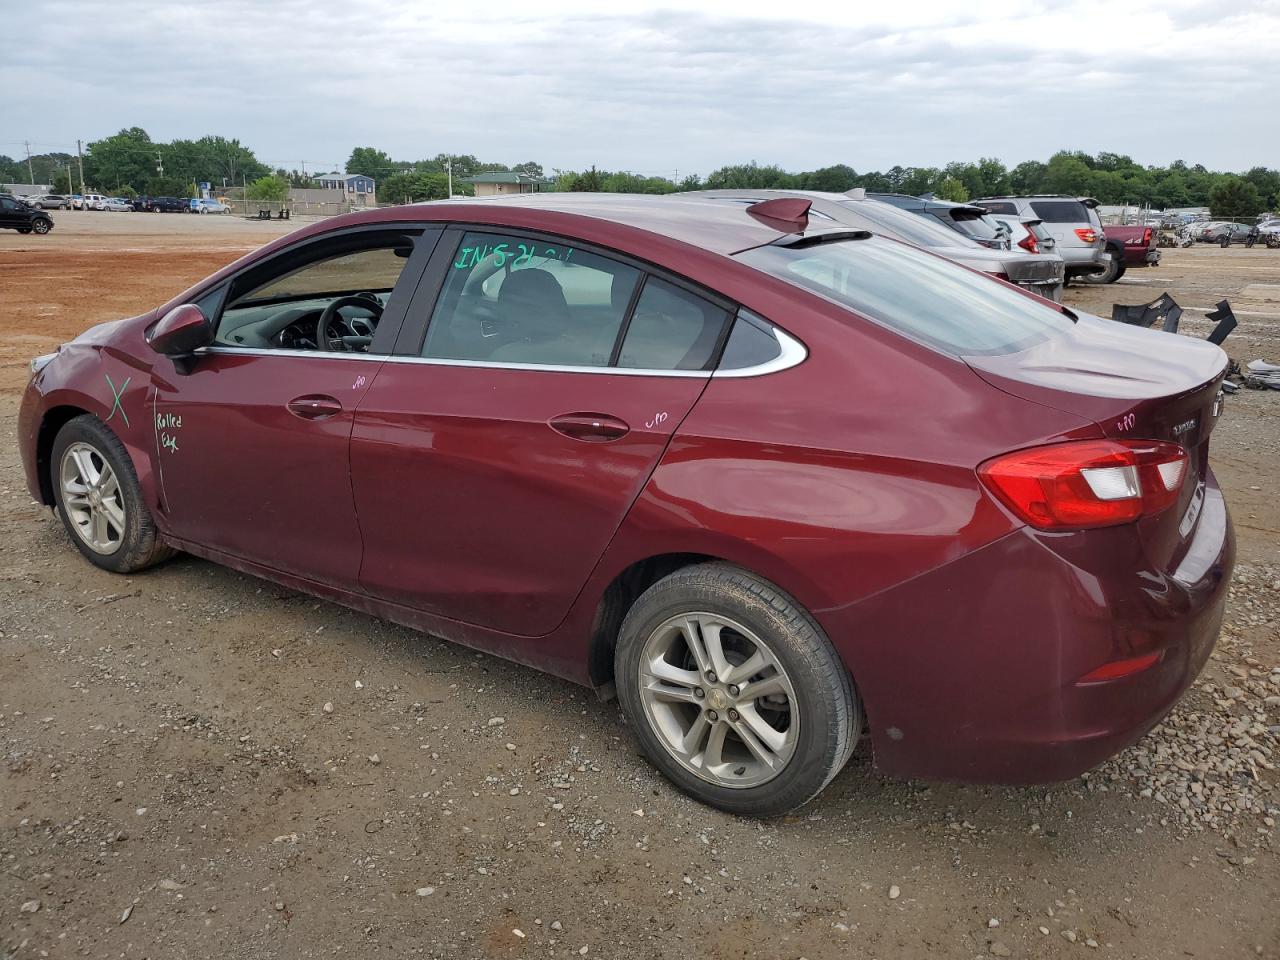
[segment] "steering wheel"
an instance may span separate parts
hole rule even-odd
[[[339,297],[329,303],[322,312],[317,322],[316,341],[318,349],[325,350],[354,351],[357,345],[367,346],[372,337],[342,337],[335,341],[328,335],[328,328],[335,318],[340,318],[339,310],[344,307],[353,306],[372,312],[375,325],[383,313],[383,307],[370,293],[361,294]],[[333,347],[335,342],[339,344],[338,348]]]

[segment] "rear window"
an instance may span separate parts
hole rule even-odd
[[[992,218],[986,215],[979,215],[971,211],[952,209],[950,216],[960,231],[973,238],[984,241],[1001,239],[1003,235]]]
[[[793,247],[769,245],[741,253],[740,259],[757,268],[847,306],[855,312],[953,356],[1006,354],[1037,344],[1069,328],[1072,321],[1062,313],[950,261],[906,245],[878,237]]]
[[[1031,207],[1037,217],[1048,223],[1086,223],[1090,222],[1089,214],[1084,204],[1078,201],[1070,200],[1040,200],[1031,202]]]
[[[965,246],[965,241],[957,238],[956,233],[932,218],[909,212],[880,201],[850,201],[841,201],[850,212],[865,221],[872,232],[884,232],[896,238],[922,247],[948,247]]]

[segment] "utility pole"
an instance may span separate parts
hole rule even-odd
[[[35,184],[31,157],[30,145],[30,141],[24,141],[24,145],[26,149],[30,183],[33,185]]]
[[[156,151],[157,168],[158,176],[163,178],[164,170],[162,156],[160,151]]]
[[[446,160],[445,165],[448,178],[447,195],[448,199],[452,199],[452,162],[451,158]]]
[[[79,169],[81,192],[82,197],[85,192],[84,174],[83,167],[83,158],[81,142],[78,138],[77,143],[77,152],[79,164]]]

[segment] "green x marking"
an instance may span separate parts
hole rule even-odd
[[[104,374],[106,380],[113,394],[114,399],[113,408],[104,422],[110,421],[118,410],[128,428],[130,425],[127,413],[123,407],[122,402],[122,396],[131,381],[131,377],[126,378],[118,389],[118,391],[108,374]]]

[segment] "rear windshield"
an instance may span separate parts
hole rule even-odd
[[[1031,203],[1031,207],[1037,217],[1046,222],[1053,223],[1087,223],[1091,220],[1084,204],[1078,201],[1070,200],[1038,200]]]
[[[972,211],[953,209],[950,214],[952,219],[961,232],[976,239],[984,241],[1002,239],[1002,234],[995,222],[990,216],[984,214],[980,215]]]
[[[850,201],[841,201],[849,212],[865,220],[870,231],[885,233],[918,246],[929,247],[951,247],[966,246],[966,241],[951,230],[932,218],[909,212],[881,201]]]
[[[864,239],[846,240],[793,248],[771,245],[750,249],[738,257],[756,268],[845,305],[857,313],[956,357],[1012,353],[1045,340],[1070,327],[1072,321],[1067,316],[999,283],[945,259],[910,246],[874,236]]]

